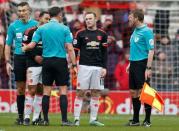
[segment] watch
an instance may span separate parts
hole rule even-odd
[[[8,60],[5,62],[11,64],[10,61],[11,60]]]
[[[149,67],[146,67],[146,69],[151,70],[153,68]]]
[[[73,69],[75,67],[77,67],[77,64],[72,64]]]

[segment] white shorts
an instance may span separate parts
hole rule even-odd
[[[79,65],[79,67],[77,79],[77,89],[83,89],[81,90],[92,89],[103,90],[104,88],[104,78],[101,78],[101,71],[102,67],[90,66]]]
[[[29,67],[27,70],[27,84],[30,85],[37,85],[38,83],[42,83],[42,67]]]

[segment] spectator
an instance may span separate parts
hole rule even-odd
[[[39,21],[40,10],[35,10],[34,13],[34,19],[38,21]]]
[[[7,74],[6,71],[5,63],[4,54],[4,36],[0,31],[0,88],[5,89],[9,88],[8,83],[8,79],[9,79]]]
[[[129,63],[129,50],[127,49],[126,51],[122,51],[122,55],[120,56],[118,61],[119,61],[115,69],[114,73],[115,79],[117,80],[116,84],[117,82],[117,89],[120,90],[128,90],[129,88],[129,75],[126,71],[126,69]]]
[[[116,81],[114,77],[114,70],[118,62],[117,59],[118,61],[119,54],[121,50],[120,49],[116,43],[112,43],[108,45],[107,52],[108,53],[107,60],[107,70],[108,72],[105,78],[105,88],[107,88],[111,90],[116,90],[116,86],[115,85]],[[109,41],[109,36],[108,38],[108,43]]]
[[[168,60],[167,62],[167,55],[166,53],[161,51],[161,53],[160,51],[157,55],[157,60],[154,61],[156,62],[154,62],[156,66],[154,66],[153,75],[155,76],[152,78],[155,78],[154,82],[158,84],[156,86],[158,90],[162,90],[162,91],[170,89],[168,88],[167,87],[172,84],[171,78],[172,76],[172,67],[171,62],[170,64]]]

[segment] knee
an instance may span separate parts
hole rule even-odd
[[[48,87],[44,86],[43,91],[43,95],[51,96],[49,95],[51,95],[51,87],[47,86]]]
[[[20,95],[25,95],[25,88],[23,87],[18,87],[17,90],[17,94]]]
[[[101,91],[99,90],[91,90],[91,97],[100,97],[101,93]]]
[[[36,90],[36,94],[41,95],[43,94],[43,88],[42,84],[38,84]]]
[[[134,98],[140,97],[141,90],[130,90],[131,97]]]
[[[60,86],[60,94],[63,95],[67,95],[67,86]]]
[[[85,93],[85,91],[83,90],[77,90],[76,92],[76,96],[82,98],[84,97]]]
[[[28,93],[32,96],[34,96],[36,92],[36,86],[34,85],[29,85],[28,88]]]

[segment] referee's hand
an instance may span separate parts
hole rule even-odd
[[[9,62],[7,62],[6,65],[6,70],[9,77],[11,73],[11,70],[13,70],[13,68]]]
[[[152,73],[151,69],[146,69],[145,74],[145,80],[147,80],[151,78]]]
[[[77,67],[73,67],[73,70],[77,76]]]

